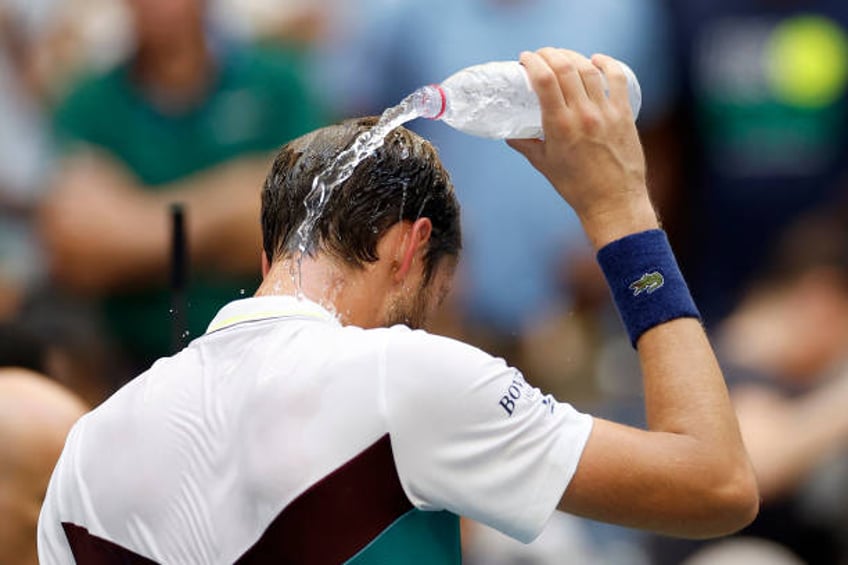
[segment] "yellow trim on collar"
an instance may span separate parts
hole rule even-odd
[[[233,316],[223,320],[216,324],[209,327],[206,333],[211,333],[232,325],[248,321],[255,321],[280,317],[297,316],[323,320],[327,319],[328,316],[306,310],[288,310],[284,311],[278,311],[262,312]]]

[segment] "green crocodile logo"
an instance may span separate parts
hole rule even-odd
[[[633,295],[637,296],[644,292],[650,294],[661,288],[664,284],[664,278],[660,272],[656,271],[643,274],[640,278],[629,285],[629,288],[633,291]]]

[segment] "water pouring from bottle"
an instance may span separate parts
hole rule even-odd
[[[316,243],[314,236],[315,227],[335,189],[350,177],[359,163],[375,153],[383,144],[386,136],[397,127],[411,120],[422,116],[420,107],[414,102],[419,95],[417,91],[403,99],[401,103],[384,111],[377,123],[369,130],[358,135],[349,147],[340,153],[333,163],[314,177],[311,189],[304,200],[306,216],[296,231],[293,244],[297,259],[295,277],[295,285],[300,295],[302,261]]]
[[[292,278],[299,297],[302,293],[302,261],[317,243],[313,231],[335,189],[350,177],[359,163],[373,154],[383,145],[385,137],[395,128],[418,117],[441,120],[458,130],[474,135],[494,139],[521,138],[543,138],[543,133],[539,101],[521,64],[515,61],[499,61],[469,67],[452,75],[440,84],[420,88],[402,100],[399,104],[384,111],[378,122],[369,130],[357,136],[349,147],[340,153],[333,163],[314,177],[311,189],[304,200],[306,216],[296,231],[292,246],[297,258],[292,270]],[[626,64],[620,63],[627,79],[629,100],[635,120],[641,106],[641,90],[634,73]]]

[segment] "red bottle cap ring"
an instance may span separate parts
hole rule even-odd
[[[446,110],[446,96],[444,91],[439,84],[432,84],[431,86],[435,88],[439,93],[441,101],[440,110],[436,115],[431,118],[435,120],[440,119],[444,114]]]

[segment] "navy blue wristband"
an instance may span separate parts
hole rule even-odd
[[[642,334],[657,325],[677,318],[690,317],[700,319],[700,315],[678,266],[665,232],[658,228],[633,234],[612,242],[600,249],[597,254],[597,259],[604,273],[620,315],[634,348]]]

